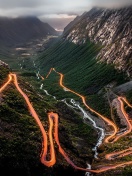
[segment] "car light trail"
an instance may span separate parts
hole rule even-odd
[[[4,84],[3,85],[0,89],[0,93],[3,91],[12,80],[12,77],[9,73],[8,81]]]
[[[42,75],[41,76],[39,72],[38,76],[43,80],[45,79]]]
[[[50,74],[52,70],[56,72],[56,73],[60,75],[60,79],[59,83],[62,88],[78,96],[82,99],[82,101],[85,106],[86,107],[92,112],[93,112],[100,117],[106,122],[114,128],[114,132],[108,137],[105,140],[106,143],[110,142],[111,138],[112,140],[114,136],[115,137],[113,141],[111,142],[114,142],[118,140],[120,138],[125,136],[131,132],[132,130],[132,126],[128,117],[128,116],[125,111],[123,101],[122,103],[122,99],[128,106],[132,108],[132,104],[131,106],[130,104],[126,99],[122,97],[118,97],[118,101],[120,102],[121,107],[121,111],[123,114],[123,115],[127,122],[128,126],[128,130],[125,131],[122,135],[118,136],[116,136],[118,129],[115,124],[111,121],[94,110],[87,105],[85,97],[74,91],[70,89],[63,85],[63,81],[64,75],[61,73],[56,71],[55,68],[51,68],[46,78],[48,78],[48,77]],[[106,158],[109,159],[111,157],[117,158],[121,157],[126,156],[132,153],[132,149],[130,146],[130,148],[125,150],[113,153],[106,155]],[[122,166],[132,164],[132,161],[128,162],[125,162],[120,164],[116,164],[116,166],[107,166],[95,172],[98,173],[103,172],[110,169],[114,169],[118,167],[124,167]],[[70,164],[74,167],[73,163]]]
[[[121,135],[117,136],[116,137],[113,142],[117,141],[118,139],[125,136],[131,132],[132,130],[132,126],[129,120],[129,118],[126,112],[125,111],[123,102],[124,100],[122,97],[118,97],[118,101],[120,102],[121,107],[121,111],[127,123],[128,127],[127,126],[128,130],[127,130],[123,133]],[[122,98],[123,100],[123,101],[121,100]],[[128,102],[127,104],[129,104],[131,106]],[[125,102],[126,102],[127,101],[125,101]]]
[[[53,68],[51,69],[53,70],[58,74],[60,75],[60,82],[59,83],[61,87],[66,89],[70,92],[71,92],[81,98],[83,103],[87,109],[88,109],[92,112],[96,114],[96,115],[100,117],[107,123],[112,126],[114,130],[113,134],[112,134],[105,139],[106,144],[107,143],[114,138],[116,134],[118,131],[118,129],[116,125],[110,120],[96,111],[91,108],[87,105],[85,97],[78,93],[70,89],[63,85],[63,79],[64,75],[62,73],[58,72]]]
[[[132,154],[132,147],[129,148],[121,151],[111,153],[106,155],[105,156],[106,159],[110,160],[123,157],[128,155],[131,154]],[[116,156],[116,157],[115,158],[115,156]]]
[[[51,68],[46,77],[47,79],[51,73],[53,69],[54,68]]]
[[[132,107],[132,105],[125,99],[127,98],[121,97],[120,97],[131,109]]]
[[[14,81],[14,83],[18,91],[22,96],[26,102],[26,103],[31,114],[35,120],[41,131],[43,139],[42,146],[42,151],[40,157],[41,161],[44,165],[49,167],[53,166],[56,162],[56,158],[55,153],[53,138],[53,126],[54,128],[54,138],[58,146],[59,150],[59,151],[70,165],[72,165],[73,168],[87,172],[98,173],[104,172],[112,169],[116,169],[118,167],[123,167],[127,165],[131,165],[132,163],[132,161],[125,162],[112,165],[105,166],[100,168],[96,170],[82,168],[77,166],[72,162],[63,149],[60,144],[58,134],[58,114],[51,112],[48,113],[49,125],[49,130],[48,134],[50,145],[50,160],[48,160],[46,159],[48,147],[47,135],[45,130],[38,116],[29,99],[27,95],[23,92],[18,83],[16,74],[14,74],[10,73],[7,82],[0,88],[0,92],[1,92],[6,88],[8,84],[10,84],[13,79]],[[93,112],[100,117],[106,122],[114,128],[114,130],[113,134],[108,137],[110,138],[106,138],[105,142],[108,143],[110,139],[114,137],[116,135],[117,129],[113,122],[112,122],[108,119],[89,107],[86,102],[85,97],[64,86],[62,80],[63,82],[63,74],[62,74],[58,72],[53,68],[51,68],[49,75],[53,69],[57,74],[61,75],[60,76],[60,86],[77,95],[81,98],[84,104],[89,110]],[[118,152],[114,152],[106,155],[106,159],[110,159],[109,160],[125,156],[129,154],[132,154],[132,147],[128,148],[130,149],[126,149]],[[127,100],[121,97],[119,97],[118,100],[120,101],[121,105],[121,110],[124,115],[125,118],[127,114],[126,114],[124,109],[122,100],[126,103],[131,107],[131,106],[127,101]]]

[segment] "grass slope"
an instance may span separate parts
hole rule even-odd
[[[86,95],[96,93],[102,88],[109,83],[113,81],[116,81],[118,85],[124,81],[124,76],[121,72],[120,74],[116,71],[112,65],[107,65],[104,63],[98,63],[96,59],[96,57],[101,48],[102,47],[89,42],[86,44],[79,46],[69,42],[65,41],[61,41],[56,44],[44,52],[42,56],[38,59],[37,60],[38,67],[40,68],[41,72],[41,73],[45,75],[49,70],[51,67],[55,67],[60,72],[64,73],[65,77],[65,84],[71,88],[76,90],[77,91]]]
[[[59,153],[58,148],[55,144],[56,155],[57,157],[57,162],[55,166],[51,168],[46,167],[40,163],[41,143],[41,133],[33,118],[28,111],[27,105],[21,96],[17,91],[13,84],[10,84],[6,89],[0,96],[0,164],[1,176],[18,175],[32,176],[31,175],[37,176],[38,174],[41,176],[47,176],[51,175],[55,176],[60,175],[66,176],[67,175],[83,176],[85,173],[76,171],[67,164],[67,163]],[[93,156],[92,151],[92,147],[96,144],[97,133],[89,126],[83,123],[83,121],[77,113],[67,107],[64,103],[60,102],[55,102],[43,95],[40,95],[37,89],[32,87],[27,81],[28,79],[22,76],[18,76],[20,86],[28,96],[43,123],[47,131],[48,129],[48,124],[47,111],[56,111],[59,115],[59,134],[60,142],[64,149],[68,154],[70,158],[74,160],[76,164],[86,168],[86,161],[91,161]],[[9,70],[0,66],[1,73],[0,78],[2,85],[6,78]]]

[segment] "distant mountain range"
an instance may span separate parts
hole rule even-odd
[[[41,22],[38,18],[34,17],[28,17],[10,18],[0,17],[0,44],[7,46],[9,46],[9,47],[13,45],[21,43],[26,42],[32,39],[38,39],[43,37],[47,35],[56,35],[57,33],[49,24]]]
[[[92,9],[88,12],[83,14],[82,16],[78,17],[67,26],[64,31],[63,37],[64,39],[80,45],[85,43],[89,40],[92,42],[102,46],[102,48],[97,57],[100,61],[105,61],[105,62],[110,64],[114,64],[117,69],[123,71],[124,71],[129,75],[127,76],[132,76],[132,47],[131,49],[132,41],[132,5],[131,7],[119,9],[114,9],[94,8]]]

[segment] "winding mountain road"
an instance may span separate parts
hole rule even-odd
[[[110,120],[96,111],[89,107],[89,106],[86,102],[86,101],[85,97],[78,93],[70,89],[63,85],[63,81],[64,75],[62,73],[58,72],[53,68],[52,70],[56,72],[56,73],[60,75],[60,83],[59,81],[60,86],[64,89],[66,89],[70,92],[71,92],[81,98],[83,103],[87,109],[94,113],[98,116],[102,118],[108,125],[112,126],[114,131],[113,130],[113,134],[112,134],[105,139],[105,142],[108,143],[109,143],[110,140],[114,138],[112,137],[116,137],[115,136],[118,131],[118,129],[116,125]]]
[[[96,170],[82,168],[75,165],[70,159],[61,146],[58,135],[58,114],[51,112],[48,113],[49,125],[48,137],[45,130],[37,114],[30,101],[28,97],[19,86],[16,74],[10,73],[7,81],[0,89],[0,93],[5,90],[7,86],[13,81],[16,88],[20,94],[21,94],[25,101],[32,116],[35,120],[41,131],[43,140],[42,145],[42,151],[40,156],[41,160],[41,161],[44,165],[49,167],[53,166],[56,162],[55,149],[54,150],[53,131],[53,127],[54,129],[54,138],[58,147],[59,151],[70,165],[72,165],[75,169],[85,171],[87,172],[98,173],[104,172],[108,170],[115,169],[118,167],[122,167],[127,165],[131,165],[132,163],[132,161],[124,162],[112,165],[105,166],[100,168]],[[112,126],[114,130],[112,134],[108,137],[106,138],[104,142],[107,143],[109,143],[112,138],[115,137],[118,130],[117,126],[111,121],[91,108],[87,105],[85,97],[74,91],[68,88],[63,85],[63,79],[64,75],[63,74],[58,72],[53,68],[51,68],[49,73],[46,78],[48,78],[49,74],[53,71],[60,75],[60,86],[75,94],[81,98],[83,103],[86,107],[88,109],[103,119],[107,124]],[[118,158],[119,157],[125,156],[132,153],[132,148],[130,147],[131,148],[122,151],[116,152],[111,153],[106,155],[106,159],[110,159],[109,160]],[[126,110],[122,107],[123,105],[123,100],[130,108],[131,106],[127,101],[127,100],[122,97],[119,97],[119,101],[121,102],[121,110],[124,114],[124,115],[127,119],[128,117],[125,111]],[[47,160],[48,146],[48,138],[49,136],[50,148],[50,160]],[[130,123],[130,128],[132,128],[132,127]]]
[[[85,97],[78,93],[72,90],[65,86],[64,87],[63,81],[64,75],[61,73],[56,71],[55,68],[51,68],[49,72],[46,77],[47,79],[49,75],[50,75],[52,71],[56,72],[60,77],[59,83],[62,88],[76,95],[81,98],[83,103],[87,109],[94,113],[98,116],[102,118],[107,124],[112,126],[114,130],[112,134],[106,138],[105,138],[104,142],[106,143],[113,142],[117,141],[118,139],[125,136],[131,132],[132,130],[132,125],[128,116],[125,110],[123,100],[131,109],[132,107],[132,105],[125,99],[127,98],[122,97],[118,97],[118,100],[120,104],[120,110],[123,114],[125,119],[126,119],[128,125],[128,129],[123,133],[119,135],[117,135],[118,129],[118,127],[110,120],[106,117],[97,112],[91,108],[89,106],[86,102],[86,101]],[[132,153],[132,147],[129,148],[118,152],[114,152],[106,155],[106,159],[110,159],[110,157],[116,159],[114,158],[119,158],[125,156],[126,156]],[[118,167],[123,167],[125,165],[131,165],[132,163],[132,161],[128,162],[126,162],[119,164],[117,164],[113,166],[107,166],[98,170],[97,170],[93,172],[98,173],[103,172],[108,170],[117,168]]]

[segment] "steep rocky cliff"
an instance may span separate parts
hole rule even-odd
[[[97,57],[100,61],[105,61],[108,63],[114,64],[117,69],[126,72],[128,76],[132,77],[132,29],[132,7],[127,7],[129,8],[115,9],[94,8],[89,11],[90,12],[85,13],[81,19],[76,23],[68,30],[64,30],[64,34],[63,36],[65,40],[68,40],[73,42],[76,44],[82,44],[89,40],[93,42],[102,46],[102,48]]]

